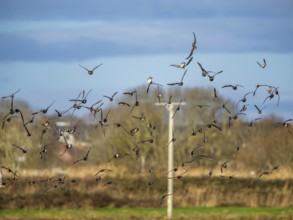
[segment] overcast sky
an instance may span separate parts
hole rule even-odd
[[[293,117],[293,90],[292,86],[293,52],[293,2],[289,0],[230,1],[202,0],[198,1],[152,0],[99,1],[93,0],[88,1],[66,0],[55,1],[47,0],[28,0],[24,1],[10,0],[0,0],[0,96],[8,95],[20,88],[21,92],[16,96],[28,101],[35,108],[43,107],[55,100],[57,108],[65,101],[76,96],[79,91],[93,89],[92,95],[97,97],[117,91],[123,91],[138,86],[145,85],[147,77],[151,76],[166,87],[166,83],[178,81],[183,73],[169,64],[182,62],[189,53],[193,39],[192,31],[196,33],[198,47],[185,79],[185,85],[190,87],[199,86],[212,86],[219,87],[225,84],[242,84],[246,91],[253,90],[256,83],[265,83],[280,87],[281,101],[278,111],[285,117]],[[202,77],[196,62],[201,62],[207,70],[224,71],[212,84]],[[90,68],[103,63],[91,77],[78,64]],[[262,62],[263,57],[267,59],[267,68],[261,69],[257,66],[256,61]]]

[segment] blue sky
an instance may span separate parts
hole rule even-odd
[[[182,62],[189,52],[193,38],[192,32],[196,33],[198,47],[185,79],[185,86],[212,86],[219,87],[225,84],[239,83],[243,85],[246,91],[253,90],[256,83],[266,83],[280,87],[281,101],[278,112],[285,117],[293,117],[293,91],[292,87],[293,51],[293,2],[289,0],[229,1],[202,0],[198,1],[153,0],[99,1],[76,1],[63,0],[59,1],[39,0],[18,1],[14,0],[1,0],[0,8],[0,96],[8,95],[20,88],[21,92],[16,96],[28,101],[34,108],[41,108],[56,100],[55,107],[60,109],[64,102],[76,96],[79,91],[93,89],[92,98],[119,91],[123,92],[128,89],[145,84],[147,77],[151,76],[166,87],[166,83],[177,81],[181,78],[182,71],[172,68],[169,64]],[[201,62],[207,70],[224,71],[212,84],[200,76],[200,70],[195,62]],[[91,76],[86,74],[79,64],[90,68],[103,62],[103,65]],[[265,57],[267,61],[267,68],[261,69],[257,66],[256,61],[261,61]],[[229,93],[221,90],[226,97],[233,99]],[[272,111],[277,111],[273,106]]]

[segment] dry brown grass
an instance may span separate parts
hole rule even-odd
[[[108,172],[103,175],[100,182],[96,181],[95,173],[102,168],[113,169],[116,167],[106,166],[97,166],[85,167],[81,166],[77,169],[67,170],[45,170],[37,172],[34,170],[21,170],[19,177],[16,181],[6,179],[6,188],[0,189],[0,208],[4,209],[27,208],[25,209],[62,208],[70,209],[81,208],[110,207],[159,207],[160,197],[166,193],[166,189],[167,177],[161,173],[153,175],[147,173],[143,174],[131,175],[128,173],[126,168],[120,167],[118,172]],[[287,168],[285,171],[281,169],[271,175],[260,178],[256,176],[246,176],[248,172],[238,173],[234,178],[221,177],[217,174],[211,177],[207,176],[208,170],[192,168],[181,180],[174,179],[174,203],[175,207],[204,207],[227,206],[260,207],[293,207],[293,180],[284,178],[287,174]],[[64,183],[58,183],[58,178],[63,178],[66,173],[66,178]],[[43,181],[51,177],[55,177],[53,182]],[[105,185],[108,181],[112,181],[112,185]],[[34,181],[34,185],[28,183]],[[152,181],[152,185],[147,184]],[[57,184],[56,188],[52,187]]]

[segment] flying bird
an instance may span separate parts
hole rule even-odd
[[[20,150],[24,153],[27,153],[27,150],[17,145],[13,144],[11,145],[13,146]]]
[[[261,68],[265,68],[266,66],[266,61],[267,60],[263,59],[263,63],[262,64],[257,61],[257,63]]]
[[[186,62],[182,62],[179,64],[172,64],[169,66],[172,66],[178,68],[185,69],[191,62],[193,58],[192,56],[191,58],[188,58],[190,59]]]
[[[214,81],[215,76],[223,72],[223,70],[215,73],[213,72],[208,72],[207,77],[208,75],[209,81],[212,81],[210,82]],[[213,73],[213,75],[212,75],[209,73]]]
[[[86,70],[87,70],[88,74],[91,75],[93,74],[96,69],[102,65],[102,63],[98,65],[91,70],[81,65],[78,65],[81,67]]]
[[[277,123],[277,125],[280,125],[287,128],[289,133],[291,133],[290,127],[291,125],[291,123],[288,123],[293,121],[293,119],[288,119],[282,122]]]
[[[260,108],[256,105],[253,106],[256,108],[256,109],[258,113],[258,114],[262,114],[262,111],[265,107],[266,109],[266,106],[262,108]]]
[[[114,92],[112,96],[108,96],[104,95],[103,97],[110,99],[108,100],[112,102],[114,98],[114,96],[119,92]]]
[[[240,87],[244,87],[241,85],[238,84],[234,85],[225,85],[220,88],[229,88],[229,87],[233,89],[233,90],[237,90],[239,86]]]
[[[91,147],[90,147],[85,156],[82,158],[74,162],[73,164],[75,164],[81,161],[87,161],[88,159],[89,154],[91,150]]]
[[[169,196],[174,195],[172,194],[166,194],[162,196],[160,200],[160,205],[162,205],[164,199]]]
[[[187,72],[187,70],[185,70],[183,75],[180,81],[181,82],[171,83],[170,83],[166,85],[173,86],[174,85],[183,86],[183,80]]]
[[[153,84],[159,86],[163,86],[157,83],[153,82],[153,77],[149,76],[151,77],[148,77],[147,82],[148,85],[146,93],[148,93],[151,85]]]
[[[186,60],[190,58],[190,56],[191,58],[194,52],[197,48],[196,41],[196,36],[194,32],[193,31],[194,40],[192,44],[192,47],[190,52],[188,56],[188,57],[185,58]]]
[[[201,63],[197,62],[197,63],[200,68],[202,72],[202,76],[205,77],[208,75],[209,71],[207,71],[202,67]]]

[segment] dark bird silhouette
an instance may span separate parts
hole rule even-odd
[[[279,105],[280,97],[278,89],[278,87],[269,86],[268,90],[267,91],[269,94],[265,99],[263,102],[263,105],[268,99],[270,100],[274,98],[276,94],[277,97],[278,95],[278,99],[277,106]]]
[[[212,107],[209,105],[203,104],[199,104],[195,106],[200,109],[204,108],[208,108]]]
[[[166,146],[167,148],[172,142],[173,144],[176,140],[176,138],[174,134],[174,129],[172,132],[172,138],[171,139]]]
[[[103,186],[104,187],[109,186],[113,184],[113,181],[111,180],[107,181]]]
[[[82,91],[77,99],[72,99],[68,101],[70,101],[79,102],[83,104],[86,104],[87,100],[87,97],[92,90],[91,88],[85,95],[85,90]],[[80,100],[79,98],[81,94],[82,94],[82,96]]]
[[[113,123],[113,126],[114,124],[117,128],[121,128],[128,134],[129,134],[128,131],[123,124],[119,123]]]
[[[192,47],[190,52],[188,56],[185,58],[186,60],[191,58],[194,52],[197,48],[196,41],[196,36],[194,32],[193,31],[193,35],[194,39],[192,43]]]
[[[130,129],[129,133],[132,137],[133,136],[139,131],[139,128],[137,127]]]
[[[261,172],[261,173],[258,177],[260,178],[265,175],[269,175],[273,172],[268,171],[265,171]]]
[[[134,93],[130,96],[134,96],[132,95],[135,94],[135,102],[132,107],[129,113],[131,113],[135,107],[138,107],[140,103],[139,103],[137,95],[137,92],[135,91],[136,92],[132,92]]]
[[[213,82],[211,81],[214,81],[215,76],[223,72],[224,71],[220,71],[215,73],[213,72],[208,72],[207,77],[208,75],[209,81]],[[213,75],[209,74],[212,73],[213,73]]]
[[[148,77],[147,82],[148,86],[147,87],[146,93],[148,93],[151,85],[163,86],[159,84],[154,82],[152,77]]]
[[[221,173],[222,173],[224,172],[222,171],[228,167],[228,163],[231,161],[227,161],[223,162],[220,166]]]
[[[162,204],[164,199],[169,196],[174,195],[172,194],[166,194],[162,196],[160,200],[160,207]]]
[[[14,171],[8,167],[1,165],[1,169],[2,168],[6,170],[13,175],[13,180],[17,179],[15,178],[18,177],[16,173],[18,172],[16,171]]]
[[[51,143],[47,144],[42,146],[42,150],[39,152],[40,156],[40,157],[42,160],[44,156],[47,152],[47,148],[50,144],[51,146]]]
[[[174,118],[177,112],[179,111],[183,100],[181,98],[180,102],[176,108],[174,112],[174,113],[171,118]]]
[[[259,178],[260,178],[265,175],[269,175],[273,173],[273,172],[279,168],[279,166],[277,165],[275,166],[270,170],[268,171],[264,171],[260,173]]]
[[[229,102],[227,101],[224,103],[223,103],[221,107],[226,110],[229,114],[230,115],[231,115],[231,111],[227,108],[226,104]]]
[[[161,103],[162,93],[160,90],[160,86],[158,84],[157,86],[157,93],[156,97],[157,97],[159,103]]]
[[[112,150],[113,154],[113,157],[106,162],[108,162],[112,161],[114,159],[120,158],[120,154],[115,151],[113,145],[111,145]]]
[[[240,145],[238,137],[236,139],[236,150],[234,159],[236,159],[240,150],[240,146],[242,145]]]
[[[94,175],[96,176],[101,173],[103,173],[107,171],[107,172],[111,172],[113,170],[109,169],[101,169]]]
[[[89,107],[87,106],[82,106],[87,109],[88,109],[93,116],[95,118],[96,118],[96,114],[101,111],[101,107],[102,107],[104,103],[102,103],[100,102],[103,100],[100,100],[96,102]],[[100,105],[99,105],[96,107],[94,106],[100,103],[101,103]]]
[[[216,88],[214,88],[213,91],[213,97],[219,102],[220,102],[218,97]]]
[[[237,90],[239,86],[240,87],[244,87],[241,85],[238,84],[234,85],[225,85],[220,88],[232,88],[233,90]]]
[[[10,98],[11,99],[10,106],[10,114],[13,114],[14,110],[14,98],[15,94],[16,94],[22,89],[18,89],[18,90],[10,95],[6,96],[3,96],[2,99]]]
[[[231,114],[228,118],[228,125],[230,128],[232,120],[237,120],[239,115],[247,116],[245,115],[247,114],[240,112],[239,113],[232,115]]]
[[[189,170],[185,170],[184,172],[176,176],[170,177],[167,178],[170,179],[178,179],[179,180],[183,178],[183,175],[187,173],[188,171]]]
[[[39,111],[32,113],[32,115],[37,115],[35,114],[41,113],[46,114],[51,106],[56,102],[54,100],[48,107]]]
[[[243,105],[240,110],[240,112],[245,112],[247,110],[247,106],[249,106],[249,104],[245,104],[247,105]]]
[[[96,66],[91,70],[81,65],[78,65],[81,67],[86,70],[89,75],[92,75],[96,69],[102,65],[102,63]]]
[[[257,61],[257,63],[261,68],[265,68],[266,66],[266,61],[267,60],[263,59],[263,63],[262,64]]]
[[[251,133],[250,128],[254,126],[256,122],[257,121],[261,119],[262,118],[257,118],[252,120],[251,120],[249,124],[248,125],[248,129],[251,135]]]
[[[205,70],[201,64],[202,63],[197,62],[197,63],[200,68],[202,72],[202,76],[205,77],[207,76],[209,72],[206,70]]]
[[[174,85],[183,86],[183,80],[187,72],[187,70],[185,70],[183,75],[180,81],[181,82],[169,83],[166,85],[173,86]]]
[[[292,121],[293,121],[293,119],[288,119],[282,122],[278,122],[277,125],[280,125],[286,128],[287,128],[288,132],[291,133],[290,126],[291,128],[291,123],[288,123]]]
[[[240,99],[237,103],[237,107],[236,105],[237,109],[240,102],[245,103],[246,103],[247,99],[247,97],[249,94],[253,94],[253,92],[249,92],[245,94],[242,99]]]
[[[262,111],[265,107],[266,109],[266,106],[261,108],[260,108],[256,105],[253,106],[256,108],[256,109],[258,113],[258,114],[262,114]]]
[[[24,120],[24,117],[22,111],[20,109],[16,108],[15,111],[15,113],[19,113],[21,118],[22,124],[25,129],[27,133],[27,136],[31,136],[31,134],[28,129]]]
[[[185,142],[191,137],[193,137],[197,135],[197,133],[195,129],[193,127],[192,130],[188,136],[182,141]]]
[[[218,125],[215,123],[208,123],[207,126],[208,128],[212,128],[213,127],[219,130],[220,131],[222,131],[222,128]]]
[[[141,140],[136,143],[138,144],[151,143],[152,143],[155,141],[151,138],[146,140]]]
[[[145,114],[144,116],[144,112],[143,114],[142,112],[140,116],[133,116],[132,114],[132,117],[141,121],[142,122],[144,122],[146,119]]]
[[[131,97],[135,94],[137,94],[137,91],[135,90],[130,92],[125,92],[122,94],[130,96]]]
[[[108,96],[104,95],[103,97],[108,98],[111,103],[114,99],[114,96],[119,92],[114,92],[112,96]]]
[[[170,66],[178,68],[185,69],[191,62],[193,58],[194,57],[190,57],[188,61],[186,62],[182,62],[179,64],[171,64]]]
[[[7,123],[11,122],[13,118],[16,118],[20,116],[11,115],[13,116],[6,117],[3,121],[2,124],[2,131],[4,128],[6,123]]]
[[[165,107],[168,105],[170,105],[172,103],[171,98],[172,100],[172,95],[170,95],[168,101],[166,102]]]
[[[130,104],[125,102],[119,102],[118,105],[130,107]]]
[[[185,161],[184,164],[188,164],[194,162],[194,161],[204,159],[213,160],[213,158],[209,156],[202,154],[197,154],[196,152],[200,149],[204,148],[202,144],[198,144],[198,146],[192,150],[190,154],[191,154],[191,160],[189,161]]]
[[[11,145],[22,151],[22,153],[27,153],[27,150],[17,145],[13,144]]]
[[[82,158],[74,162],[73,164],[75,164],[81,161],[87,161],[88,159],[89,154],[91,150],[91,147],[90,147],[85,156]]]
[[[256,87],[254,91],[253,92],[253,96],[255,96],[257,91],[260,87],[271,87],[269,85],[263,84],[256,84],[256,86],[254,87]]]

